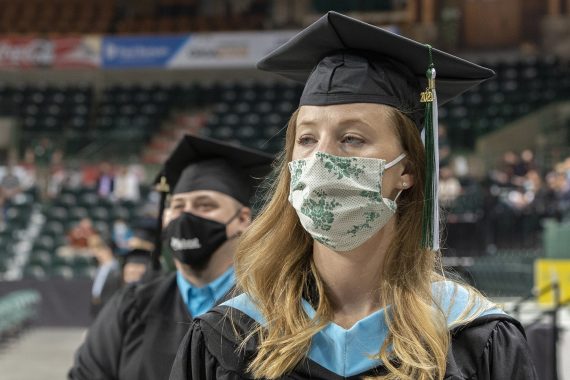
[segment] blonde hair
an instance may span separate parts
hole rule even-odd
[[[290,118],[286,134],[285,150],[281,154],[275,179],[269,191],[269,199],[256,219],[242,237],[235,258],[236,275],[239,290],[248,293],[266,320],[263,326],[258,325],[245,339],[243,344],[255,336],[258,341],[257,353],[248,366],[249,372],[257,378],[277,378],[291,371],[308,353],[312,337],[332,320],[332,308],[323,283],[312,259],[312,238],[302,227],[295,211],[288,201],[290,176],[287,165],[292,158],[298,110]],[[421,249],[421,229],[424,192],[425,162],[423,146],[416,128],[411,120],[391,107],[388,113],[407,155],[406,171],[415,178],[414,186],[402,193],[398,200],[395,237],[391,242],[385,257],[383,276],[378,286],[383,304],[391,305],[391,312],[387,314],[388,336],[379,348],[378,357],[389,371],[376,379],[407,379],[422,380],[443,379],[450,340],[445,313],[433,299],[431,283],[444,279],[439,253]],[[313,319],[309,318],[302,308],[302,297],[316,293],[316,313]],[[471,296],[470,309],[476,304],[477,292],[468,287]],[[465,313],[461,318],[473,317],[476,313]]]

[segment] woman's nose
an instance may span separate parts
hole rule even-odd
[[[320,139],[316,151],[338,156],[342,154],[335,139],[329,137],[325,137]]]

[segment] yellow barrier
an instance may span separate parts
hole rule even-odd
[[[535,289],[543,289],[554,282],[558,282],[560,290],[560,298],[559,302],[570,298],[570,259],[536,259],[535,264],[534,279]],[[552,291],[544,293],[538,297],[538,301],[541,306],[548,307],[554,307],[554,295]]]

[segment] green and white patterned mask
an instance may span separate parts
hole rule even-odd
[[[404,153],[389,163],[382,159],[357,157],[340,157],[320,152],[309,158],[292,161],[288,164],[291,175],[289,201],[295,209],[305,230],[310,233],[315,240],[336,251],[348,251],[360,246],[384,226],[394,214],[397,208],[396,201],[382,197],[382,178],[385,170],[395,165],[405,157]]]

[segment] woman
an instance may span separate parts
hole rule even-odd
[[[437,231],[437,207],[430,202],[429,188],[423,189],[434,163],[427,163],[420,135],[423,116],[418,78],[428,65],[428,49],[419,44],[332,11],[264,59],[258,66],[306,82],[298,111],[293,114],[288,125],[284,155],[270,200],[242,239],[236,257],[237,284],[243,293],[198,319],[182,343],[170,379],[239,379],[243,378],[338,379],[353,378],[412,379],[535,379],[521,325],[471,288],[444,279],[439,262]],[[492,75],[490,71],[433,49],[433,60],[441,78],[440,90],[444,101]],[[426,137],[427,162],[433,156],[433,128],[427,128]]]

